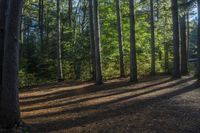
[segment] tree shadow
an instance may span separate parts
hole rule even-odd
[[[168,92],[155,97],[151,97],[146,99],[137,99],[133,101],[129,102],[129,104],[123,105],[113,109],[114,108],[106,108],[106,110],[104,111],[99,112],[90,114],[91,115],[84,116],[74,119],[57,120],[44,123],[32,124],[31,126],[35,127],[39,131],[47,132],[60,130],[63,129],[68,129],[74,127],[80,126],[91,123],[100,121],[105,119],[112,118],[117,116],[121,116],[127,114],[138,112],[143,109],[150,105],[153,105],[161,102],[166,101],[172,98],[185,93],[199,89],[200,85],[200,83],[199,82],[195,82],[194,84],[175,90],[171,91],[173,92]],[[111,104],[111,103],[115,103],[119,101],[127,100],[133,97],[130,96],[129,96],[110,102],[104,103],[101,105],[96,106],[96,108],[96,109],[105,108],[105,106]],[[61,114],[67,114],[68,111],[64,112],[58,112],[52,115],[50,113],[43,116],[37,116],[33,117],[36,119],[38,117],[48,117]],[[89,109],[95,107],[95,106],[88,106],[88,107],[81,109],[81,108],[77,110],[75,109],[70,111],[74,112],[78,111],[84,111],[85,109]]]
[[[135,84],[127,81],[129,80],[126,78],[123,78],[119,79],[115,79],[119,81],[109,82],[112,80],[107,81],[103,84],[99,86],[100,85],[96,85],[92,82],[87,81],[83,81],[77,82],[79,81],[70,82],[54,83],[46,84],[38,86],[34,86],[30,89],[31,88],[25,88],[19,91],[21,92],[21,93],[41,91],[51,91],[49,90],[54,89],[62,87],[72,87],[87,84],[89,85],[85,87],[81,87],[80,89],[73,90],[75,89],[70,89],[70,88],[66,90],[60,91],[53,93],[41,95],[33,96],[26,96],[20,97],[21,100],[25,99],[29,99],[40,98],[42,97],[54,95],[62,93],[63,91],[66,92],[72,93],[77,90],[78,91],[85,89],[86,90],[90,91],[90,89],[97,89],[93,91],[101,91],[103,89],[108,90],[106,89],[111,89],[118,86],[120,87],[124,85],[127,86],[127,85],[131,85]],[[153,81],[160,79],[162,79],[168,77],[167,75],[163,76],[159,76],[160,75],[156,76],[148,76],[148,78],[140,79],[142,80],[138,83],[143,83]],[[162,83],[167,82],[173,80],[172,78],[171,78],[166,81],[160,82]],[[156,83],[155,85],[157,85]],[[106,87],[108,88],[105,88]]]
[[[165,86],[154,89],[150,89],[150,87],[155,87],[156,85],[160,85],[166,83],[167,83],[172,80],[170,79],[157,83],[148,85],[141,87],[132,89],[124,89],[116,90],[116,89],[112,92],[111,93],[103,92],[106,93],[99,96],[95,96],[83,98],[73,101],[68,101],[64,103],[58,103],[55,105],[50,105],[35,107],[30,108],[21,110],[22,112],[38,110],[43,109],[48,109],[53,108],[70,105],[73,104],[77,104],[82,102],[86,102],[87,101],[101,98],[105,98],[110,96],[121,95],[127,93],[134,92],[142,90],[145,91],[137,94],[130,95],[129,97],[124,97],[111,101],[107,102],[92,106],[84,107],[79,108],[81,109],[68,110],[67,112],[74,112],[86,110],[92,108],[92,109],[96,108],[100,106],[103,106],[107,104],[111,104],[119,101],[124,100],[128,98],[132,98],[140,96],[151,93],[158,91],[164,90],[164,89],[172,87],[186,82],[194,78],[190,78],[188,79],[184,79],[176,82],[169,85],[165,85]],[[60,98],[62,98],[61,96]],[[67,111],[63,111],[65,112]],[[61,111],[60,113],[62,113]],[[49,113],[48,115],[50,115]]]
[[[78,113],[82,111],[85,111],[93,109],[98,109],[104,107],[106,107],[112,104],[126,100],[141,96],[146,95],[157,91],[166,90],[164,89],[168,88],[184,83],[188,81],[190,79],[184,79],[186,80],[182,80],[169,85],[168,85],[154,89],[143,92],[142,93],[134,94],[128,96],[122,97],[112,100],[105,102],[100,103],[98,104],[92,105],[81,107],[76,108],[72,109],[67,109],[57,112],[50,113],[46,114],[39,114],[27,117],[23,118],[25,119],[28,119],[38,117],[45,117],[56,116],[60,114],[67,113],[71,113],[75,112]],[[133,90],[127,90],[129,91],[119,92],[115,94],[108,94],[108,96],[112,96],[121,94],[135,91]],[[58,104],[51,107],[49,108],[52,108],[65,106],[68,104],[64,103],[66,104],[62,104],[60,105]],[[41,109],[47,109],[47,107],[38,107]],[[99,98],[103,98],[107,96],[102,96],[100,97],[96,97]],[[77,103],[83,102],[83,100],[78,102],[73,102],[79,104]],[[84,100],[87,101],[87,100],[88,99]],[[28,110],[31,111],[31,109]],[[96,98],[91,98],[94,99]],[[34,110],[33,108],[32,110]]]
[[[23,101],[20,97],[21,103],[20,101],[20,105],[24,106],[34,104],[51,101],[59,99],[69,98],[75,96],[79,96],[81,95],[94,93],[107,91],[110,90],[116,91],[118,88],[130,86],[135,84],[128,82],[124,81],[116,82],[106,83],[100,86],[92,85],[91,85],[84,87],[72,90],[60,90],[60,91],[47,94],[45,94],[41,96],[30,96],[25,99],[29,101]],[[166,80],[155,83],[151,83],[147,85],[140,87],[135,88],[130,90],[121,90],[121,92],[114,92],[113,95],[116,93],[116,95],[124,92],[125,93],[129,91],[136,91],[159,85],[167,83],[174,80],[171,78],[167,79],[164,79]],[[143,83],[149,82],[152,80],[148,80],[140,82]],[[107,95],[109,96],[109,94],[108,93]],[[154,78],[153,80],[155,80]],[[104,95],[106,96],[106,94]],[[90,100],[89,98],[88,100]],[[79,102],[81,102],[80,100]]]

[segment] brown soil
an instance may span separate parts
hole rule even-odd
[[[20,100],[22,115],[22,119],[30,126],[33,133],[200,133],[200,84],[196,79],[189,77],[184,77],[181,79],[174,80],[167,76],[159,76],[155,77],[151,77],[136,84],[129,83],[127,79],[119,79],[106,82],[104,85],[96,86],[92,83],[65,83],[39,87],[34,88],[21,91],[20,96]]]

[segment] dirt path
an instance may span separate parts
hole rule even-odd
[[[148,78],[148,80],[135,84],[128,83],[125,79],[110,81],[101,86],[96,86],[91,83],[64,84],[60,85],[45,86],[28,90],[21,91],[20,96],[20,101],[23,120],[32,127],[31,129],[33,133],[200,133],[200,84],[194,79],[190,77],[183,77],[182,79],[174,80],[166,76],[158,76],[154,78]]]

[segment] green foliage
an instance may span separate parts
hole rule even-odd
[[[44,29],[43,33],[44,39],[44,45],[41,44],[39,21],[39,11],[38,0],[28,0],[24,2],[23,21],[24,28],[22,29],[24,40],[21,45],[20,54],[20,85],[24,86],[46,82],[55,81],[57,77],[57,63],[56,59],[57,55],[56,51],[57,47],[56,38],[56,1],[50,0],[44,0]],[[91,78],[91,54],[89,36],[88,5],[87,1],[82,0],[73,2],[72,19],[72,27],[69,27],[68,2],[65,0],[61,2],[61,34],[62,56],[64,76],[66,80],[87,80]],[[99,0],[100,23],[101,31],[101,46],[102,66],[104,79],[107,79],[119,76],[119,51],[118,44],[117,21],[115,0]],[[169,48],[169,67],[172,68],[172,35],[171,4],[169,0],[158,0],[158,3],[154,2],[155,27],[156,55],[156,72],[164,72],[165,52],[165,43]],[[151,38],[150,29],[150,18],[149,1],[147,0],[143,1],[139,0],[135,2],[136,26],[136,44],[138,68],[139,76],[147,75],[150,73],[151,55],[151,49],[150,42]],[[121,0],[121,6],[123,33],[123,44],[125,68],[126,75],[129,75],[130,61],[130,35],[129,12],[129,2],[126,0]],[[191,31],[191,36],[192,50],[194,50],[196,46],[194,44],[195,31]]]

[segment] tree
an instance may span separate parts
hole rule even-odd
[[[4,47],[4,43],[5,27],[5,15],[6,5],[6,1],[4,0],[0,0],[0,100],[1,98],[2,83],[2,79],[3,63]]]
[[[62,56],[61,47],[61,43],[60,28],[60,0],[57,0],[57,63],[58,67],[57,65],[58,69],[58,81],[62,81],[63,79],[63,75],[62,60]]]
[[[155,75],[155,34],[154,29],[155,31],[154,22],[154,9],[153,0],[150,0],[150,10],[151,18],[150,16],[151,20],[150,19],[151,27],[151,75]]]
[[[72,6],[73,8],[72,4],[72,0],[68,0],[68,7],[69,5],[68,12],[68,17],[69,21],[68,19],[69,23],[69,26],[71,29],[72,25]]]
[[[117,18],[117,22],[118,36],[119,49],[120,61],[120,77],[124,77],[125,76],[124,65],[124,55],[123,46],[123,42],[122,27],[121,12],[120,0],[116,0],[116,6]]]
[[[172,8],[172,13],[173,29],[173,55],[174,59],[173,64],[174,64],[173,68],[174,66],[173,71],[173,77],[175,78],[179,78],[181,77],[180,70],[180,62],[179,47],[179,29],[178,14],[178,5],[177,0],[171,0]]]
[[[93,23],[94,25],[93,18],[93,0],[89,0],[89,18],[90,22],[89,20],[90,24],[90,40],[91,54],[92,68],[92,79],[95,80],[96,78],[96,71],[95,56],[95,47],[94,32],[94,28]]]
[[[134,0],[130,0],[129,2],[130,18],[130,81],[133,82],[137,82],[137,66],[136,51],[136,45],[135,30],[135,20],[134,5]]]
[[[18,69],[19,65],[18,61],[19,55],[19,38],[20,22],[22,7],[22,0],[9,0],[8,3],[8,7],[7,11],[5,31],[4,38],[4,50],[3,61],[2,82],[1,98],[0,103],[0,124],[5,128],[10,128],[14,127],[15,124],[19,122],[20,116],[19,106],[18,87]]]
[[[180,30],[181,46],[181,73],[184,75],[188,73],[187,64],[188,59],[187,58],[188,54],[187,53],[188,49],[187,51],[187,44],[186,29],[186,15],[184,12],[183,14],[180,18]]]
[[[197,43],[197,50],[198,58],[197,71],[197,76],[199,80],[200,78],[200,0],[197,0],[197,4],[198,8],[197,7],[198,11],[198,25],[197,29],[198,33],[196,34],[198,34]]]
[[[166,40],[165,38],[164,45],[164,64],[165,68],[164,66],[165,73],[169,73],[169,44]],[[167,24],[166,21],[167,23],[167,18],[165,17],[164,25],[168,25]],[[164,28],[164,32],[165,31],[164,33],[166,39],[166,28]]]
[[[39,22],[40,36],[41,53],[45,52],[44,51],[44,1],[43,0],[39,0]]]
[[[98,4],[98,0],[94,0],[94,4],[93,8],[94,12],[94,18],[93,16],[94,22],[94,30],[95,46],[95,53],[96,69],[96,84],[102,84],[102,75],[101,60],[101,55],[100,51],[101,52],[100,48],[101,44],[100,37],[100,32],[99,17]]]

